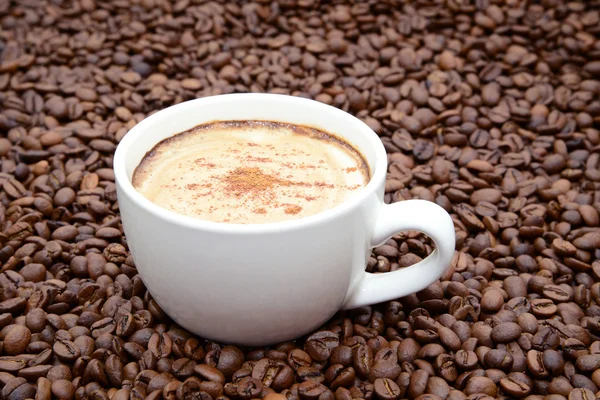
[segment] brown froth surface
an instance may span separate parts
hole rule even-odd
[[[286,123],[255,121],[224,121],[201,125],[160,142],[144,158],[134,173],[133,180],[134,187],[155,204],[175,212],[196,218],[218,222],[239,223],[264,223],[295,219],[315,214],[340,204],[366,185],[369,179],[369,171],[363,158],[353,147],[336,137],[315,129]]]

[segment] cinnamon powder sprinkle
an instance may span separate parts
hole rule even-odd
[[[297,214],[302,211],[302,207],[301,207],[297,205],[290,205],[285,207],[285,213],[288,214],[293,214],[293,215]]]
[[[258,167],[239,167],[225,175],[224,181],[226,185],[226,190],[238,196],[242,196],[244,194],[258,194],[267,190],[277,185],[282,186],[286,186],[291,184],[291,181],[284,180],[272,175],[266,174]]]
[[[313,201],[318,199],[319,198],[315,196],[311,196],[305,195],[297,194],[296,193],[295,198],[305,199],[303,200],[309,201]]]
[[[246,156],[246,161],[253,162],[262,162],[266,163],[274,161],[270,158],[266,157]]]
[[[245,194],[258,195],[264,194],[267,190],[277,186],[300,186],[309,187],[313,185],[306,182],[296,182],[280,178],[276,176],[264,173],[259,167],[239,167],[225,175],[223,180],[226,186],[225,190],[239,197]],[[334,188],[334,185],[321,182],[316,182],[314,186],[322,187]]]
[[[194,162],[197,166],[202,167],[209,168],[209,169],[217,167],[215,163],[207,162],[206,163],[206,158],[199,158],[194,161]]]
[[[327,182],[315,182],[314,185],[318,187],[335,188],[335,185],[326,183]]]
[[[190,184],[186,184],[185,187],[186,189],[191,191],[195,191],[201,188],[211,188],[213,184],[209,183],[192,183]]]

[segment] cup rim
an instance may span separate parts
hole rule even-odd
[[[387,155],[384,147],[376,133],[364,122],[352,115],[342,110],[315,100],[280,94],[250,93],[237,93],[211,96],[190,100],[165,108],[147,117],[132,128],[122,139],[116,149],[113,161],[113,167],[117,188],[132,201],[148,213],[162,220],[189,228],[210,231],[217,233],[241,234],[254,233],[272,233],[313,226],[336,218],[356,207],[375,191],[385,180],[387,169]],[[371,163],[374,167],[368,184],[350,198],[340,204],[316,214],[296,219],[290,220],[256,224],[240,224],[216,222],[193,218],[161,207],[153,203],[135,189],[126,172],[126,162],[128,151],[141,139],[144,132],[152,127],[153,123],[162,118],[175,118],[178,114],[192,112],[211,103],[224,103],[241,99],[248,101],[271,101],[286,102],[295,107],[302,107],[308,105],[322,109],[322,112],[336,115],[336,117],[348,120],[367,138],[375,153],[375,160]],[[371,161],[362,151],[361,153],[367,161]],[[180,133],[175,131],[173,135]]]

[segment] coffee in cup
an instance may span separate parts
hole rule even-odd
[[[369,168],[363,156],[350,144],[334,135],[315,128],[282,122],[281,121],[220,121],[203,124],[160,141],[145,156],[133,174],[132,183],[137,190],[158,206],[191,217],[216,222],[249,224],[266,223],[296,219],[319,213],[343,202],[365,186],[370,178]]]

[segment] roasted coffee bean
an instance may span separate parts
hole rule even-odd
[[[340,345],[333,350],[331,354],[330,361],[333,364],[340,364],[344,366],[348,366],[352,365],[352,350],[349,346]]]
[[[476,366],[478,361],[476,353],[473,351],[467,350],[467,351],[460,349],[455,355],[454,360],[457,366],[462,369],[471,369]]]
[[[149,381],[147,389],[148,392],[153,392],[156,390],[161,390],[170,382],[174,380],[173,376],[171,374],[164,372],[166,373],[162,373],[155,376]]]
[[[422,394],[423,394],[426,388],[427,382],[430,375],[424,370],[420,369],[411,374],[410,378],[410,382],[408,386],[407,393],[409,397],[417,397]]]
[[[189,398],[195,396],[200,399],[201,397],[202,390],[200,389],[200,385],[202,381],[196,377],[190,377],[178,386],[176,390],[176,398]]]
[[[67,361],[72,361],[76,360],[80,355],[80,350],[76,347],[74,343],[69,340],[65,340],[57,339],[53,346],[53,350],[55,355],[62,360]]]
[[[521,327],[517,324],[513,322],[504,322],[492,328],[491,335],[492,340],[498,343],[504,343],[516,340],[520,336],[522,332]]]
[[[461,341],[457,334],[447,327],[442,326],[438,328],[438,335],[442,344],[448,349],[452,351],[458,351],[461,345]]]
[[[281,360],[273,360],[264,358],[258,361],[252,370],[252,377],[260,380],[264,388],[265,387],[270,387],[275,390],[280,391],[289,387],[293,384],[294,379],[294,374],[290,367]]]
[[[225,383],[225,377],[221,371],[216,368],[204,364],[200,364],[194,367],[194,372],[202,378],[207,380],[219,382],[223,384]]]
[[[318,361],[323,361],[329,358],[332,350],[339,345],[339,339],[337,335],[332,332],[324,331],[320,331],[310,336],[307,340],[305,345],[305,349],[312,359]]]
[[[397,354],[399,362],[411,362],[415,360],[417,356],[418,351],[420,350],[420,346],[415,340],[411,338],[406,339],[401,341],[398,347]]]
[[[200,389],[201,391],[206,393],[212,397],[212,398],[216,398],[222,396],[224,392],[224,390],[223,385],[217,382],[206,381],[200,383]],[[173,380],[170,384],[174,383],[172,382],[178,382]]]
[[[576,365],[579,370],[585,372],[592,372],[600,368],[600,354],[591,354],[589,355],[582,355],[576,359]]]
[[[219,359],[217,367],[226,377],[230,377],[233,373],[241,367],[244,361],[244,353],[238,348],[234,346],[224,346],[219,353]]]
[[[299,381],[312,380],[320,382],[324,382],[325,378],[322,372],[318,369],[314,367],[300,367],[296,372],[296,376]]]
[[[556,331],[552,328],[548,327],[541,327],[538,331],[533,337],[531,343],[533,348],[541,351],[558,347],[560,342],[560,338]]]
[[[51,390],[54,395],[58,398],[64,399],[68,399],[73,397],[75,392],[75,388],[71,382],[67,380],[58,380],[54,382],[53,381]]]
[[[7,382],[2,389],[2,398],[9,400],[13,400],[30,398],[34,396],[36,392],[35,387],[30,384],[24,378],[18,377],[20,378],[15,378]]]
[[[548,372],[545,367],[543,361],[543,354],[536,350],[530,350],[527,354],[526,361],[527,359],[527,368],[530,372],[536,376],[543,377],[547,376]]]
[[[184,380],[189,377],[194,373],[194,369],[197,364],[196,362],[187,358],[180,358],[172,363],[171,367],[171,371],[175,377],[180,378],[178,379]]]
[[[105,371],[108,379],[113,386],[118,387],[121,385],[124,379],[124,366],[122,360],[115,355],[110,355],[105,362]]]
[[[158,358],[164,358],[169,356],[172,350],[172,341],[169,335],[166,333],[158,334],[160,333],[154,333],[148,342],[148,349]]]
[[[552,376],[556,376],[561,374],[564,372],[565,362],[563,357],[557,350],[548,349],[543,352],[542,357],[544,367]]]
[[[465,395],[480,394],[484,394],[490,396],[496,396],[497,392],[497,387],[493,380],[487,377],[483,376],[472,376],[467,382],[464,391]]]
[[[527,396],[531,391],[531,387],[527,384],[511,377],[507,377],[500,380],[500,387],[506,394],[510,396],[514,396],[519,398]]]
[[[373,365],[373,355],[372,351],[370,347],[366,345],[360,345],[355,349],[353,356],[353,365],[356,372],[358,376],[365,379],[369,376],[371,369]]]
[[[504,350],[492,349],[487,352],[483,358],[484,359],[484,363],[487,368],[494,368],[499,369],[505,371],[510,371],[513,365],[514,359],[511,354]]]
[[[37,380],[36,391],[36,398],[42,400],[47,400],[52,398],[52,389],[51,391],[52,384],[49,380],[43,377],[41,377]]]
[[[291,367],[295,370],[301,367],[307,367],[311,365],[312,361],[310,355],[304,351],[300,349],[294,349],[289,353],[288,358],[288,362]]]
[[[346,368],[340,364],[335,364],[328,368],[325,374],[325,379],[329,384],[332,390],[334,390],[341,386],[342,387],[350,387],[355,382],[356,376],[354,369],[352,367]]]
[[[323,394],[327,392],[327,387],[315,381],[309,380],[301,383],[298,387],[298,394],[301,399],[312,400],[320,398]]]
[[[3,345],[4,353],[7,355],[17,355],[23,353],[29,344],[31,340],[31,333],[29,329],[24,326],[16,325],[10,329],[4,338]]]
[[[379,360],[374,363],[369,374],[369,381],[373,382],[377,379],[382,378],[396,379],[401,372],[401,368],[396,361],[391,361],[383,360]]]
[[[374,381],[374,389],[375,393],[379,399],[385,400],[389,400],[398,398],[400,394],[400,389],[396,383],[392,380],[387,378],[381,378]]]
[[[569,394],[568,399],[571,400],[582,400],[593,399],[595,395],[593,391],[589,389],[585,388],[577,388],[579,389],[575,389]]]

